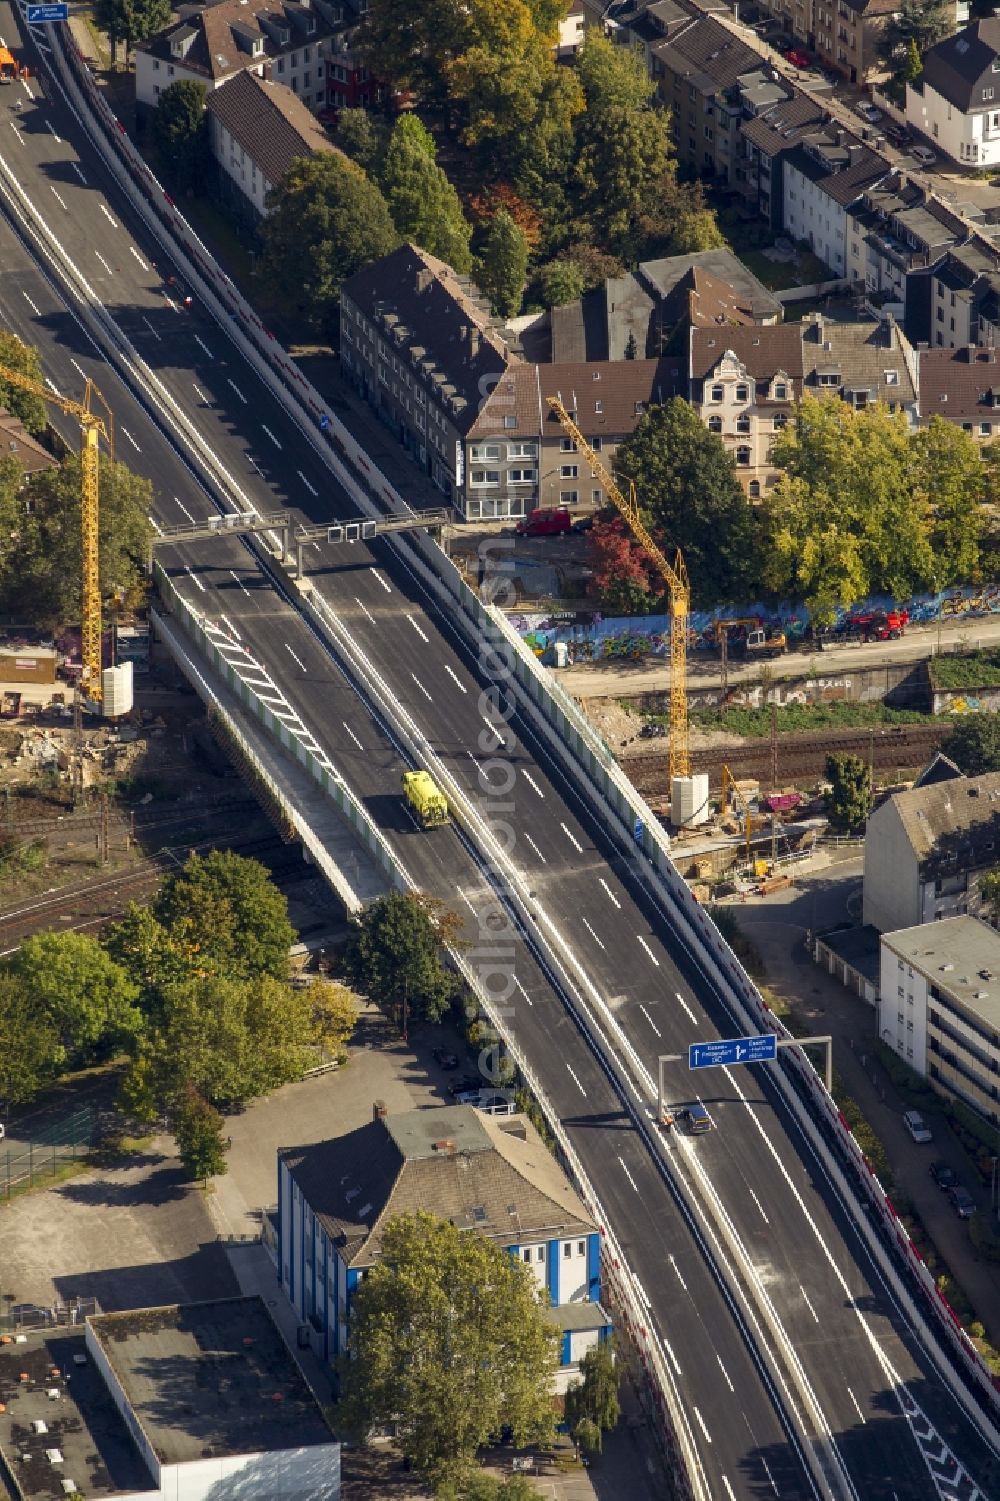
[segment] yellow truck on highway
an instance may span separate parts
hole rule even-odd
[[[402,773],[403,790],[406,801],[418,819],[422,827],[429,828],[444,824],[449,821],[449,813],[447,801],[425,769]]]

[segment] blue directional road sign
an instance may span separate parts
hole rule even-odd
[[[633,835],[635,842],[639,844],[643,843],[645,829],[645,825],[643,820],[637,817],[634,822]]]
[[[755,1036],[732,1039],[723,1039],[689,1045],[689,1069],[695,1069],[736,1064],[746,1064],[774,1060],[777,1055],[777,1034],[763,1034]]]
[[[26,8],[26,17],[28,25],[35,24],[69,21],[69,3],[48,3],[46,4],[29,4]]]

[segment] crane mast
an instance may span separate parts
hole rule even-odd
[[[600,457],[583,435],[561,398],[557,396],[545,399],[564,429],[587,459],[594,476],[600,479],[610,499],[635,537],[650,557],[667,586],[670,598],[671,632],[670,721],[669,730],[669,775],[671,780],[690,775],[689,727],[686,677],[690,606],[690,588],[687,570],[682,553],[678,550],[672,565],[649,533],[640,513],[634,485],[630,481],[628,498],[621,490]]]

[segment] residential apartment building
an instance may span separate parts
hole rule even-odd
[[[585,1352],[610,1336],[610,1320],[601,1305],[601,1239],[598,1226],[525,1115],[494,1116],[464,1105],[419,1109],[389,1116],[376,1104],[372,1122],[342,1137],[278,1152],[278,1236],[280,1281],[301,1322],[314,1330],[313,1347],[331,1365],[348,1346],[348,1319],[352,1297],[364,1275],[380,1260],[385,1226],[393,1217],[425,1210],[446,1219],[463,1231],[487,1239],[530,1268],[549,1319],[562,1335],[556,1391],[564,1392]]]
[[[776,437],[793,417],[795,406],[805,394],[839,397],[858,410],[879,401],[904,412],[914,425],[917,417],[916,353],[892,318],[864,323],[832,322],[816,315],[810,320],[780,327],[693,329],[691,334],[689,398],[710,430],[718,435],[733,458],[739,477],[751,498],[761,498],[780,475],[769,457]]]
[[[965,226],[966,239],[947,250],[945,254],[925,271],[917,270],[908,276],[906,290],[906,326],[912,338],[936,348],[963,348],[968,344],[996,345],[1000,329],[1000,250],[983,235],[968,232]]]
[[[823,126],[828,114],[818,101],[780,81],[771,80],[769,90],[751,92],[749,87],[762,75],[747,75],[730,92],[730,101],[740,103],[741,115],[730,183],[744,198],[748,206],[776,232],[783,228],[784,200],[784,161],[802,140]]]
[[[805,37],[806,45],[815,51],[817,62],[821,68],[830,69],[852,83],[864,83],[870,76],[885,73],[885,65],[879,55],[879,48],[886,23],[899,8],[898,0],[812,0],[812,31]]]
[[[863,901],[863,922],[887,933],[978,911],[978,876],[1000,863],[1000,772],[973,778],[961,776],[914,788],[890,797],[870,815],[866,832]]]
[[[240,216],[253,222],[267,215],[266,197],[281,181],[294,160],[334,149],[328,137],[302,100],[288,88],[246,71],[207,96],[206,106],[212,155],[218,167],[221,196]]]
[[[912,272],[931,268],[969,233],[957,216],[900,173],[864,193],[847,211],[846,274],[854,286],[863,287],[872,300],[888,304],[905,317],[907,287]]]
[[[180,6],[179,19],[134,49],[136,101],[139,112],[156,107],[163,89],[180,80],[195,80],[211,92],[246,71],[283,83],[314,109],[326,104],[326,60],[334,34],[344,18],[343,5],[329,5],[326,0],[286,0],[279,4],[256,3],[252,0],[217,0],[207,6]]]
[[[802,136],[783,159],[782,198],[782,223],[786,234],[794,240],[807,242],[816,256],[839,278],[847,274],[847,244],[848,210],[862,195],[890,174],[889,163],[840,126],[829,126]]]
[[[918,354],[920,424],[925,426],[934,415],[954,422],[981,443],[988,443],[1000,436],[1000,355],[996,348],[970,345],[960,349],[921,349]]]
[[[961,1101],[993,1126],[1000,1124],[1000,933],[972,916],[959,916],[881,935],[879,1029],[882,1039],[941,1095]]]
[[[730,107],[726,94],[742,76],[761,72],[761,57],[713,17],[698,16],[650,47],[650,69],[661,101],[670,111],[672,133],[678,161],[702,176],[729,179],[740,116],[738,107]]]
[[[906,115],[907,121],[936,142],[954,161],[972,166],[991,166],[1000,163],[1000,17],[993,16],[975,21],[928,49],[923,58],[923,71],[919,79],[906,87]]]

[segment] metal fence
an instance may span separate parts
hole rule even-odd
[[[100,1312],[98,1301],[95,1297],[78,1298],[69,1301],[56,1303],[49,1306],[30,1304],[15,1304],[6,1312],[0,1314],[0,1329],[25,1331],[49,1329],[82,1325],[86,1319]]]
[[[0,1202],[8,1202],[17,1191],[37,1186],[58,1177],[65,1166],[86,1158],[93,1144],[97,1118],[96,1107],[90,1106],[79,1110],[46,1128],[40,1130],[35,1137],[10,1143],[4,1150],[0,1145]]]

